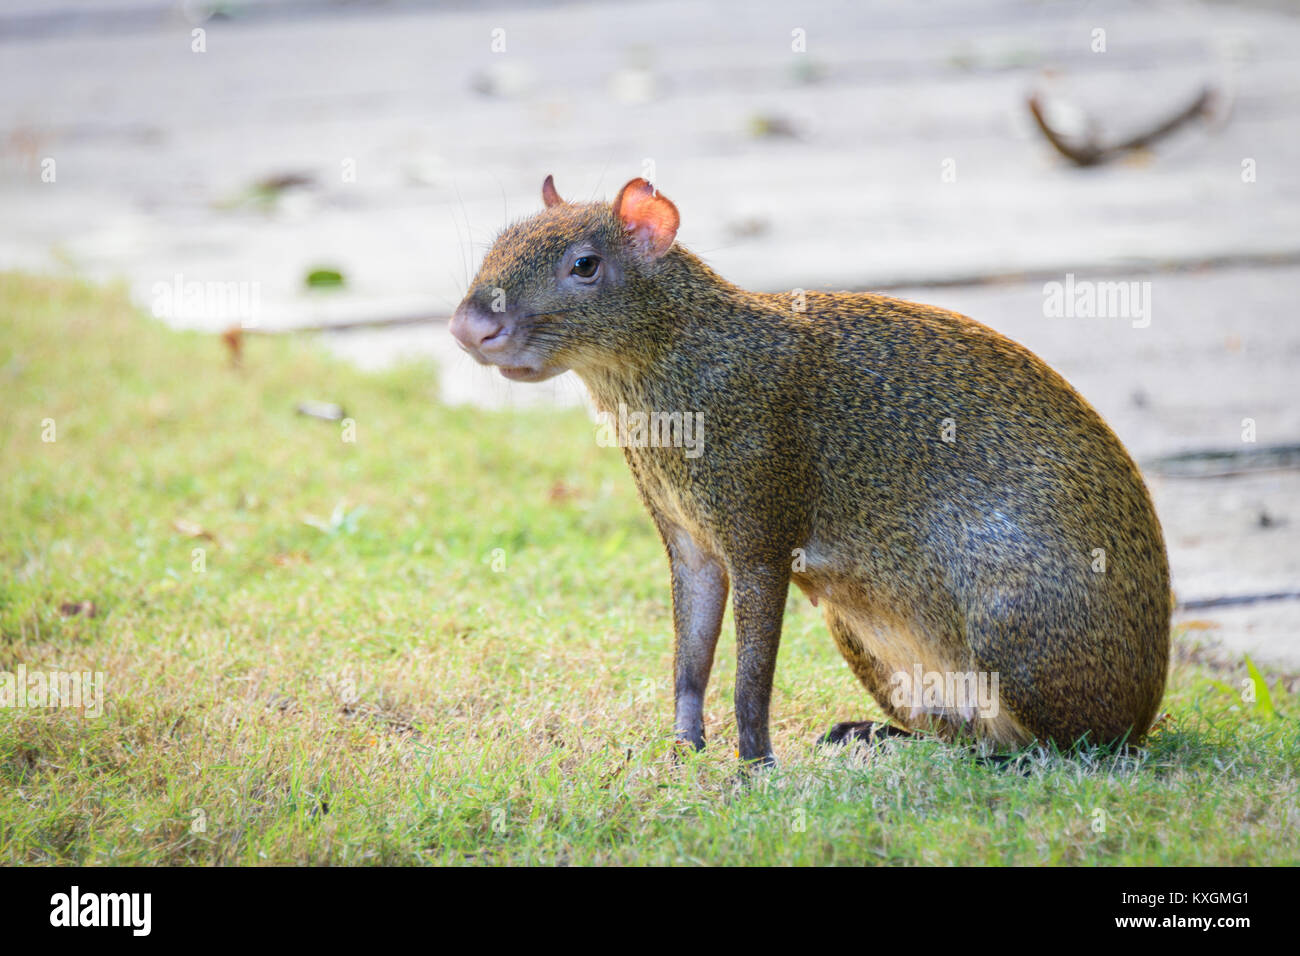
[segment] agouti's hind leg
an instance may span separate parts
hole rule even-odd
[[[842,744],[856,739],[871,744],[886,737],[908,737],[914,735],[906,728],[906,721],[893,707],[890,700],[889,681],[878,661],[865,650],[852,632],[851,627],[829,606],[824,617],[841,653],[855,674],[893,723],[884,723],[872,721],[843,722],[835,724],[828,732],[817,739],[817,743]]]
[[[913,733],[890,724],[870,721],[844,722],[833,725],[829,731],[817,739],[817,744],[845,744],[855,740],[861,740],[869,746],[887,737],[912,737]]]

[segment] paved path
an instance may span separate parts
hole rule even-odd
[[[192,21],[158,0],[11,0],[0,12],[0,268],[61,269],[127,281],[143,306],[174,278],[255,285],[261,326],[447,312],[460,297],[478,255],[504,221],[534,210],[547,171],[568,198],[607,197],[651,161],[656,180],[684,211],[681,238],[730,278],[754,288],[880,288],[963,311],[1023,341],[1067,375],[1109,419],[1140,461],[1195,447],[1241,447],[1241,420],[1254,419],[1260,445],[1300,440],[1300,334],[1294,314],[1300,267],[1300,19],[1260,7],[948,0],[923,5],[753,2],[735,19],[683,0],[601,5],[354,5],[346,12],[313,0],[260,0],[232,19]],[[1184,599],[1300,588],[1300,477],[1292,470],[1232,479],[1151,479],[1169,541],[1178,593]],[[1232,107],[1224,122],[1187,128],[1149,154],[1089,171],[1066,166],[1033,129],[1023,102],[1032,89],[1047,92],[1061,126],[1079,129],[1089,116],[1113,136],[1135,130],[1185,104],[1207,83]],[[581,387],[566,379],[524,391],[466,365],[436,326],[331,336],[331,345],[364,364],[422,353],[440,356],[447,398],[490,403],[581,400]],[[1196,613],[1228,649],[1300,671],[1300,601]],[[1150,282],[1150,323],[1046,316],[1044,283],[1081,280]],[[319,264],[346,272],[345,293],[305,293],[303,275]],[[249,197],[254,182],[291,173],[313,180],[268,202]],[[171,317],[174,323],[219,329],[237,317],[214,306],[211,313]],[[951,286],[955,279],[1015,273],[1027,281]],[[206,53],[191,51],[194,26],[205,29]],[[793,30],[804,30],[807,53],[792,51]],[[55,160],[55,182],[41,182],[44,159]],[[493,30],[504,30],[505,52],[492,53]],[[1094,30],[1105,30],[1106,51],[1093,53]]]

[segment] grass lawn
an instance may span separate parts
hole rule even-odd
[[[216,337],[172,332],[131,309],[122,293],[73,282],[0,275],[0,672],[51,670],[103,672],[103,715],[56,707],[0,707],[0,862],[122,864],[577,863],[1274,864],[1300,861],[1298,699],[1273,678],[1244,704],[1245,662],[1210,669],[1178,634],[1164,721],[1140,757],[1025,755],[1021,773],[988,767],[937,741],[893,742],[873,751],[817,751],[811,741],[835,721],[877,716],[807,600],[791,595],[772,709],[777,771],[739,782],[731,705],[735,644],[728,614],[707,705],[708,751],[671,760],[671,625],[666,560],[617,450],[599,447],[582,411],[492,412],[440,407],[428,366],[364,375],[302,342],[254,338],[236,370]],[[294,414],[306,398],[340,402],[356,425],[349,443],[340,424]]]

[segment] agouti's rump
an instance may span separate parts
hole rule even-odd
[[[1169,589],[1165,545],[1137,467],[1099,416],[1063,379],[1028,351],[967,318],[932,308],[877,296],[809,296],[806,329],[823,380],[794,422],[834,423],[814,429],[819,488],[808,540],[806,570],[792,574],[796,585],[825,601],[827,622],[849,664],[893,719],[909,727],[934,727],[944,733],[971,732],[1005,745],[1049,738],[1066,745],[1085,735],[1095,742],[1146,732],[1160,704],[1168,656]],[[888,705],[893,674],[914,673],[918,661],[923,674],[998,674],[1000,706],[992,716],[972,716],[970,701],[902,708]]]

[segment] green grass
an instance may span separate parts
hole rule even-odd
[[[215,337],[172,332],[132,311],[120,292],[56,280],[0,275],[0,669],[102,670],[107,684],[102,717],[59,708],[0,708],[0,863],[657,863],[1196,864],[1295,863],[1299,857],[1297,699],[1275,681],[1270,711],[1238,697],[1245,662],[1214,670],[1181,653],[1172,673],[1165,720],[1140,758],[1027,756],[1023,775],[980,765],[962,750],[927,740],[845,752],[815,751],[810,741],[834,721],[875,715],[807,601],[791,597],[772,710],[779,770],[740,782],[730,701],[735,647],[728,619],[706,708],[710,749],[676,763],[669,757],[671,633],[666,561],[617,450],[599,447],[583,412],[495,413],[437,405],[432,370],[418,366],[366,376],[297,341],[251,339],[242,368],[232,368]],[[356,423],[356,442],[343,442],[341,425],[295,415],[301,399],[339,401]],[[54,419],[56,441],[42,441],[43,419]],[[93,617],[63,606],[92,601]]]

